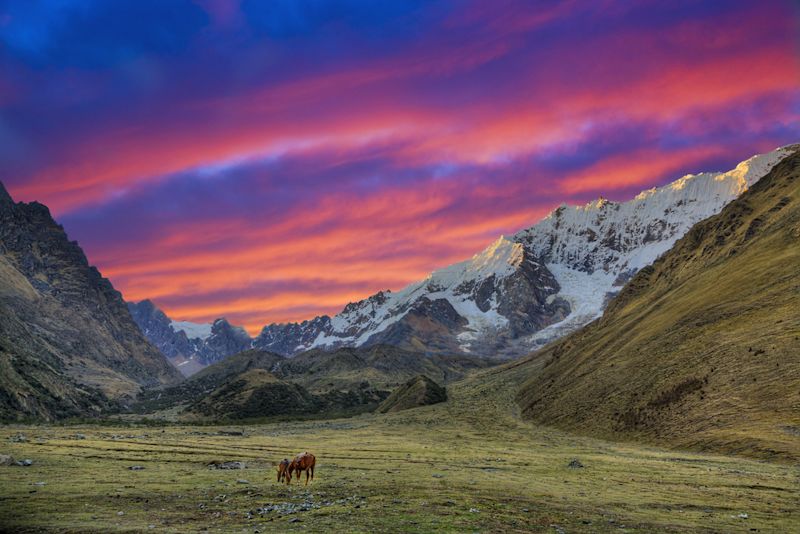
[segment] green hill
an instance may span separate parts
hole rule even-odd
[[[447,396],[446,389],[429,378],[424,375],[418,375],[407,382],[398,388],[384,401],[381,404],[376,411],[380,413],[385,413],[399,411],[444,402],[447,400]]]
[[[533,371],[517,397],[525,416],[538,422],[604,438],[644,440],[674,446],[764,456],[800,457],[800,154],[796,151],[719,214],[698,224],[655,263],[639,272],[610,304],[603,317],[578,332],[541,350],[529,363]]]

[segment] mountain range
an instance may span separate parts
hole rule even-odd
[[[173,322],[148,301],[130,305],[135,319],[151,341],[189,374],[199,367],[249,347],[289,356],[309,350],[386,344],[427,353],[463,353],[484,356],[519,357],[573,331],[600,316],[607,303],[637,271],[650,264],[684,235],[695,223],[715,214],[755,183],[792,150],[789,146],[745,160],[730,171],[687,175],[663,187],[646,190],[629,201],[618,203],[600,198],[582,206],[560,206],[534,226],[500,238],[470,259],[433,272],[429,276],[397,292],[385,290],[348,305],[334,317],[323,315],[303,322],[266,325],[253,340],[221,318],[211,325]]]

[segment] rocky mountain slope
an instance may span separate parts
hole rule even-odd
[[[92,414],[119,401],[131,398],[144,386],[156,386],[178,382],[181,376],[158,351],[146,340],[133,320],[119,292],[89,264],[82,250],[51,217],[47,207],[38,203],[15,203],[0,183],[0,419],[15,419],[28,416],[51,418]]]
[[[560,206],[537,224],[510,237],[503,237],[469,260],[447,267],[395,293],[386,290],[347,306],[334,317],[323,316],[300,323],[267,325],[253,342],[253,347],[289,355],[315,348],[333,348],[343,346],[367,346],[380,343],[429,352],[467,352],[472,354],[518,356],[572,331],[599,316],[607,302],[632,275],[670,248],[692,225],[716,213],[765,175],[774,165],[791,152],[787,147],[743,161],[734,170],[685,176],[663,187],[644,191],[628,202],[616,203],[601,199],[582,206]]]
[[[253,341],[243,328],[231,325],[226,319],[221,318],[209,324],[173,321],[148,299],[137,303],[127,303],[131,314],[144,335],[186,376],[190,376],[204,367],[229,356],[250,348]]]
[[[768,456],[800,457],[800,144],[791,154],[719,214],[699,223],[653,264],[640,270],[609,305],[602,318],[533,356],[546,364],[523,386],[518,399],[526,416],[536,421],[602,437],[642,439],[668,445]]]

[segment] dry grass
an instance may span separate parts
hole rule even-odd
[[[450,400],[443,404],[386,415],[366,415],[351,419],[244,427],[245,436],[219,435],[217,427],[0,427],[1,452],[35,460],[33,467],[2,467],[0,482],[0,524],[8,530],[78,532],[95,531],[220,532],[291,531],[328,532],[502,532],[613,531],[792,532],[800,525],[798,468],[738,458],[681,453],[633,445],[617,445],[534,426],[521,420],[512,399],[517,386],[535,363],[485,371],[450,387]],[[276,485],[272,462],[307,449],[317,456],[317,478],[310,487]],[[205,466],[214,460],[245,460],[249,468],[235,471],[211,470]],[[259,514],[258,509],[277,505],[281,510],[307,501],[316,505],[312,510],[284,515],[280,510]],[[20,431],[28,436],[25,444],[7,440]],[[567,467],[573,457],[586,467],[574,469]],[[139,472],[127,469],[133,464],[146,467]],[[83,441],[72,438],[76,432],[87,435]]]

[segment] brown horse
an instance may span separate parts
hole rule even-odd
[[[305,485],[307,485],[309,481],[309,474],[312,481],[314,477],[315,457],[314,455],[307,452],[303,452],[295,457],[289,464],[287,473],[287,477],[286,481],[288,485],[291,481],[292,473],[296,471],[298,482],[300,479],[301,471],[306,471],[306,478]]]
[[[288,476],[288,468],[290,463],[288,459],[284,459],[278,464],[277,471],[277,481],[282,482],[284,478]]]

